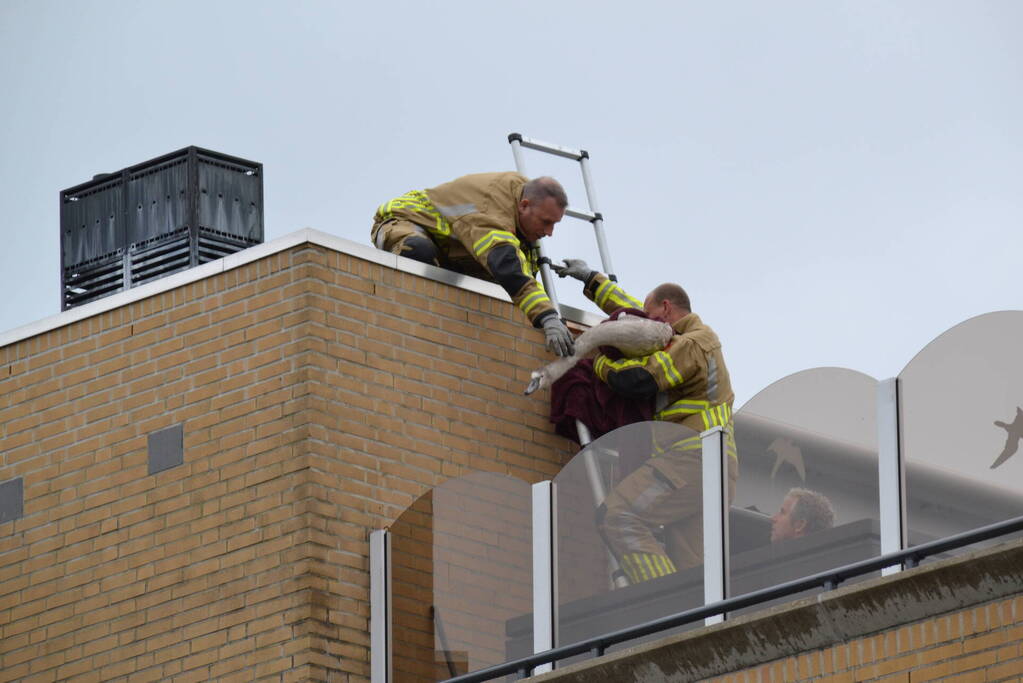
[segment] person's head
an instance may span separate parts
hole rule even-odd
[[[832,527],[834,523],[834,510],[828,498],[817,492],[799,488],[793,488],[787,494],[779,510],[771,519],[771,541],[775,542],[793,538],[797,538]]]
[[[553,234],[553,226],[563,218],[568,203],[566,193],[558,181],[548,176],[543,176],[528,181],[524,186],[517,208],[519,231],[527,241],[531,242]]]
[[[645,299],[643,307],[648,316],[662,319],[671,324],[683,318],[691,312],[691,305],[688,295],[682,287],[673,283],[665,283],[655,288]]]

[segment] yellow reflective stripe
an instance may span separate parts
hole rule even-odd
[[[594,301],[602,308],[607,299],[608,291],[613,285],[613,281],[607,280],[598,287],[594,294]]]
[[[625,554],[622,559],[622,565],[631,583],[635,584],[643,581],[647,578],[643,574],[643,568],[638,554]]]
[[[695,413],[704,410],[710,406],[709,401],[701,400],[683,399],[673,403],[668,409],[674,409],[682,412]]]
[[[542,291],[538,291],[525,297],[519,305],[520,309],[528,316],[531,311],[539,305],[545,302],[550,305],[550,298]]]
[[[627,553],[622,556],[621,561],[622,569],[633,584],[659,577],[666,576],[677,571],[676,567],[670,558],[664,555],[645,553]]]
[[[638,559],[634,557],[629,557],[629,581],[636,584],[642,581],[642,569],[639,564]]]
[[[594,371],[601,380],[606,382],[608,374],[612,371],[618,372],[633,367],[644,367],[646,362],[642,359],[633,359],[625,358],[615,361],[610,360],[606,355],[599,354],[595,360],[594,365]]]
[[[681,450],[697,450],[702,449],[702,441],[699,435],[682,439],[672,444],[672,449]]]
[[[531,277],[534,277],[539,270],[539,266],[537,262],[538,258],[537,249],[529,249],[525,256],[527,263],[528,270],[527,274]]]
[[[683,378],[675,365],[670,355],[663,351],[659,351],[652,354],[662,369],[662,371],[669,383],[668,388],[674,387],[682,384]]]
[[[720,404],[712,406],[707,401],[679,400],[657,413],[655,419],[664,420],[670,417],[684,415],[701,414],[705,424],[708,429],[712,426],[722,426],[731,421],[732,413],[729,404]]]
[[[382,220],[389,220],[394,218],[394,210],[409,209],[425,213],[435,219],[434,226],[425,228],[433,235],[443,239],[449,238],[451,231],[451,226],[434,206],[425,192],[414,190],[378,206],[377,212]]]
[[[701,436],[696,436],[688,437],[674,442],[664,447],[659,444],[655,444],[654,449],[654,457],[658,456],[670,451],[697,451],[702,450],[702,441]]]
[[[643,309],[643,303],[629,295],[612,280],[605,280],[597,289],[594,294],[594,300],[602,309],[606,304],[610,299],[617,307],[631,307],[639,309]]]
[[[527,263],[526,256],[521,249],[517,248],[516,247],[515,251],[519,261],[522,273],[528,277],[533,277],[533,273],[529,269],[529,267]]]
[[[474,243],[473,248],[474,253],[478,256],[491,247],[494,243],[503,242],[507,242],[518,248],[520,243],[518,239],[510,232],[499,230],[492,230]]]
[[[692,400],[687,399],[677,401],[657,413],[656,419],[664,420],[671,416],[697,414],[707,409],[710,405],[708,401]]]
[[[653,579],[656,575],[656,571],[651,562],[650,556],[645,554],[639,555],[639,562],[642,569],[643,580]]]
[[[627,294],[622,288],[615,287],[610,294],[608,298],[618,307],[629,307],[643,310],[643,303]]]

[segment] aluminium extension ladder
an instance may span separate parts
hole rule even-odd
[[[618,280],[614,273],[603,227],[603,217],[599,211],[589,167],[589,155],[587,151],[568,148],[525,137],[518,133],[512,133],[507,137],[512,149],[517,172],[527,176],[521,148],[526,148],[579,162],[589,209],[581,210],[568,206],[564,215],[590,222],[593,226],[603,271],[613,282]],[[606,497],[606,491],[593,450],[586,447],[593,441],[588,427],[577,419],[576,426],[580,444],[584,450],[584,463],[596,506],[601,505]],[[560,311],[550,264],[541,238],[535,244],[539,251],[540,272],[544,288],[556,310]],[[618,588],[629,585],[613,554],[608,549],[608,555],[612,579],[612,587]]]

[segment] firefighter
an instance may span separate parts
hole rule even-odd
[[[427,190],[414,190],[381,205],[375,214],[371,234],[374,246],[419,261],[495,282],[501,285],[534,326],[544,330],[547,350],[559,356],[570,356],[573,351],[573,338],[535,276],[539,268],[539,253],[534,243],[542,237],[552,235],[554,226],[563,216],[568,203],[565,191],[555,179],[548,177],[528,179],[515,171],[467,175]]]
[[[564,265],[552,266],[561,277],[572,277],[584,283],[584,294],[608,314],[621,307],[637,308],[672,325],[675,334],[665,349],[644,357],[613,360],[601,353],[595,357],[593,369],[598,378],[619,394],[639,400],[654,400],[654,419],[676,423],[696,433],[672,443],[655,443],[653,456],[615,486],[597,512],[597,528],[632,584],[702,564],[703,551],[701,442],[698,434],[715,426],[727,427],[726,448],[728,456],[728,499],[732,500],[739,469],[730,415],[734,397],[718,336],[692,311],[688,295],[678,284],[668,283],[656,287],[641,303],[602,273],[592,270],[580,259],[564,259]],[[665,542],[660,542],[653,531],[663,525]]]

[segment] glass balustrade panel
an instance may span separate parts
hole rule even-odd
[[[746,403],[734,416],[739,476],[729,515],[730,595],[740,595],[880,555],[876,411],[877,381],[864,374],[840,368],[816,368],[791,375],[772,384]],[[748,612],[766,607],[762,604],[743,611]],[[787,602],[799,596],[793,596],[774,601]]]
[[[703,597],[702,538],[702,479],[700,473],[700,439],[696,432],[668,422],[645,422],[622,427],[597,439],[575,456],[555,479],[558,570],[558,645],[565,645],[702,605]]]
[[[444,482],[418,501],[392,527],[392,606],[394,669],[396,682],[435,681],[492,666],[530,653],[518,649],[508,636],[510,623],[521,624],[522,639],[532,645],[532,533],[530,485],[516,478],[493,473],[476,473]]]
[[[900,422],[906,469],[907,514],[911,544],[944,537],[1023,515],[1023,455],[1019,454],[1023,426],[1023,311],[1005,311],[974,317],[941,334],[913,358],[899,376]],[[946,553],[946,557],[970,550],[966,548]],[[986,544],[1003,542],[1007,537]]]

